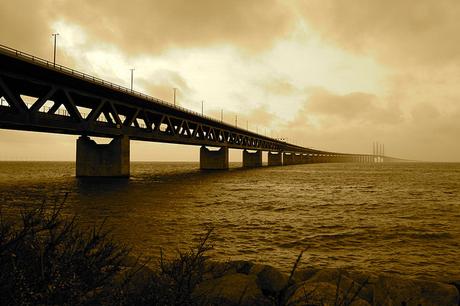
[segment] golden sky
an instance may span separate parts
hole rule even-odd
[[[0,0],[0,43],[48,59],[52,58],[53,42],[51,33],[59,32],[57,62],[129,87],[131,68],[135,68],[134,89],[168,101],[172,100],[174,87],[178,88],[178,102],[183,106],[200,112],[203,99],[205,113],[219,118],[224,109],[224,120],[233,123],[237,114],[239,125],[267,135],[287,138],[289,142],[325,150],[358,153],[372,153],[372,142],[384,143],[387,155],[411,159],[434,161],[460,161],[460,38],[460,1],[456,0],[366,0],[283,0],[193,0],[135,0],[125,1],[103,0]],[[74,160],[76,136],[57,135],[0,130],[0,160]],[[198,147],[132,142],[132,160],[198,160]],[[233,152],[233,159],[241,159],[239,153]]]

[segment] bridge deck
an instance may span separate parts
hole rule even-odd
[[[4,46],[0,46],[0,97],[4,97],[7,103],[0,103],[0,128],[105,137],[127,136],[131,139],[148,141],[256,150],[300,153],[314,155],[326,155],[355,156],[355,154],[338,153],[305,148],[246,130],[214,119],[186,109],[112,83]]]

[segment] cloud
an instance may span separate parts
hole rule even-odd
[[[363,116],[363,114],[371,112],[375,110],[375,104],[376,96],[367,93],[355,92],[343,95],[336,95],[324,90],[315,90],[308,100],[307,110],[318,114],[338,116],[347,119],[355,119]]]
[[[189,86],[186,80],[178,73],[174,71],[161,69],[163,70],[154,71],[149,77],[144,77],[136,81],[141,87],[145,89],[145,93],[162,100],[167,101],[172,103],[174,94],[173,89],[176,88],[176,101],[178,105],[183,105],[184,101],[188,100],[188,97],[193,93],[193,89]]]
[[[322,34],[324,40],[335,43],[347,49],[364,54],[373,54],[388,63],[403,65],[413,64],[420,65],[433,65],[446,64],[460,59],[460,42],[457,38],[458,34],[458,19],[460,15],[460,2],[456,0],[435,1],[427,0],[412,1],[408,0],[397,0],[379,1],[357,0],[352,2],[332,0],[299,1],[299,7],[307,23]]]
[[[244,112],[239,112],[228,110],[224,110],[223,117],[223,121],[229,124],[234,125],[237,121],[238,127],[243,128],[248,128],[249,130],[263,134],[267,131],[267,135],[271,133],[273,127],[276,126],[280,118],[269,110],[267,105],[259,105],[253,108],[246,108]],[[212,108],[209,112],[205,112],[205,114],[210,116],[215,119],[220,120],[221,116],[221,110],[213,109]]]
[[[294,86],[290,81],[280,78],[272,78],[263,81],[259,81],[256,85],[260,87],[263,91],[269,94],[277,95],[278,96],[286,96],[294,94],[296,92],[296,88]]]
[[[288,32],[292,23],[288,9],[277,0],[261,0],[247,1],[241,0],[225,1],[203,0],[188,1],[178,0],[165,1],[157,0],[143,0],[121,1],[103,0],[99,1],[83,0],[78,2],[78,10],[75,9],[75,2],[69,1],[59,1],[56,8],[63,18],[76,23],[88,29],[94,37],[116,44],[124,50],[133,53],[158,53],[169,48],[179,48],[220,44],[228,44],[237,46],[249,51],[256,51],[269,47],[276,38]]]
[[[8,46],[43,57],[49,58],[52,53],[52,41],[50,23],[49,21],[53,16],[49,7],[45,1],[15,0],[17,1],[0,1],[0,35],[1,43]]]
[[[382,124],[393,124],[402,121],[402,115],[395,104],[387,104],[380,98],[372,94],[361,92],[353,92],[341,95],[333,93],[323,88],[313,88],[307,90],[308,97],[301,108],[295,121],[298,123],[301,118],[306,118],[310,116],[315,116],[320,117],[324,121],[330,122],[332,120],[363,122]]]

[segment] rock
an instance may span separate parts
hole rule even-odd
[[[254,264],[253,262],[241,260],[239,261],[232,261],[228,263],[233,267],[234,267],[237,272],[237,273],[248,274]]]
[[[198,285],[193,294],[194,298],[198,300],[199,304],[210,305],[222,305],[226,306],[235,305],[257,305],[255,306],[271,305],[269,300],[264,296],[257,284],[257,277],[254,275],[247,275],[240,273],[233,273],[216,279],[204,281]]]
[[[300,283],[306,281],[317,273],[317,272],[321,269],[311,267],[300,269],[299,269],[294,272],[293,278],[295,282]]]
[[[454,285],[460,293],[460,280],[452,280],[454,281],[450,281],[449,284]]]
[[[303,305],[322,305],[326,306],[339,305],[362,306],[370,306],[371,304],[361,298],[357,297],[352,301],[344,296],[344,292],[339,288],[338,290],[337,286],[327,282],[314,282],[308,281],[301,284],[288,300],[287,304],[292,306]]]
[[[128,255],[124,257],[121,262],[121,265],[125,267],[134,267],[139,265],[140,264],[139,259],[139,257],[137,257],[130,255]]]
[[[138,267],[134,268],[130,267],[123,269],[114,277],[114,282],[117,286],[126,285],[126,289],[134,295],[138,295],[142,293],[145,287],[153,280],[155,276],[155,272],[146,266],[142,267]],[[125,279],[129,279],[129,282],[125,283]]]
[[[205,262],[205,272],[203,278],[205,280],[219,278],[225,275],[237,273],[237,271],[236,266],[229,262],[223,262],[211,261],[209,260]]]
[[[387,276],[381,275],[374,285],[374,301],[375,305],[389,306],[396,305],[419,306],[417,305],[430,306],[440,305],[447,306],[459,306],[459,293],[456,287],[452,285],[436,282],[411,280],[393,276]]]
[[[366,277],[364,274],[357,272],[350,272],[339,269],[324,269],[319,271],[307,280],[307,282],[318,283],[324,282],[329,283],[336,287],[340,277],[340,288],[344,293],[347,298],[351,298],[355,294],[362,299],[372,304],[373,298],[373,287],[371,283],[366,283],[366,280],[370,277]]]
[[[288,276],[284,274],[272,266],[259,264],[254,264],[250,270],[248,275],[256,275],[257,279],[257,283],[262,291],[267,294],[273,295],[278,293],[286,287],[288,280]]]

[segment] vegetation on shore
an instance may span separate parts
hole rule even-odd
[[[162,258],[155,272],[129,255],[130,250],[114,241],[109,231],[104,229],[103,224],[86,231],[78,228],[75,217],[68,219],[62,217],[62,205],[47,206],[43,204],[36,208],[23,210],[19,221],[13,222],[4,218],[0,210],[0,305],[192,305],[196,304],[192,296],[194,289],[203,278],[205,263],[205,252],[210,249],[208,242],[211,231],[207,232],[195,248],[186,252],[179,252],[176,258],[167,261]]]

